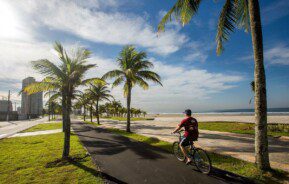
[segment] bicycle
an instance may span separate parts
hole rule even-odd
[[[192,159],[191,165],[194,164],[200,172],[207,174],[209,174],[211,171],[212,166],[210,158],[206,152],[206,151],[200,148],[196,148],[193,143],[193,141],[191,141],[189,146],[187,147],[189,150],[188,154]],[[177,132],[179,135],[179,141],[174,142],[172,150],[173,150],[173,154],[175,155],[178,160],[184,162],[186,158],[185,157],[180,148],[179,144],[183,137],[180,133],[184,131],[181,131]]]

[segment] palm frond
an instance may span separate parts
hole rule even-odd
[[[255,92],[255,81],[251,81],[250,86],[251,86],[251,90],[254,94]]]
[[[151,71],[145,70],[141,71],[140,70],[137,74],[138,76],[147,80],[149,80],[159,84],[162,86],[161,79],[161,77],[156,73]]]
[[[143,61],[138,62],[135,64],[134,69],[138,70],[145,69],[149,69],[154,67],[153,63],[149,62],[151,61],[141,60]]]
[[[176,20],[180,21],[184,27],[185,24],[188,24],[191,19],[196,13],[198,10],[201,0],[178,0],[175,4],[167,13],[167,14],[163,17],[158,26],[158,32],[162,32],[165,30],[165,26],[168,22],[172,20],[172,16],[174,15]]]
[[[81,46],[80,49],[79,47],[75,54],[75,61],[80,62],[86,62],[86,59],[90,58],[90,57],[92,53],[90,50],[82,48]]]
[[[49,102],[53,102],[61,97],[61,94],[59,93],[55,93],[57,94],[53,94],[48,100]]]
[[[125,73],[123,71],[119,70],[114,70],[110,71],[103,75],[102,78],[103,79],[105,80],[106,79],[117,77],[125,75]]]
[[[119,85],[126,80],[123,78],[125,77],[121,76],[117,78],[112,84],[112,88],[113,88]]]
[[[61,61],[65,60],[64,59],[64,51],[63,47],[60,42],[56,41],[53,46],[55,51],[56,51]]]
[[[248,0],[235,0],[236,8],[236,23],[239,28],[244,28],[246,32],[249,32],[250,28],[249,9],[248,11]]]
[[[54,91],[48,91],[45,93],[44,94],[44,98],[46,98],[55,94],[59,93],[61,92],[57,91],[53,90]]]
[[[102,79],[97,77],[96,78],[92,78],[86,79],[82,81],[81,85],[91,85],[91,84],[95,85],[99,84],[104,85],[107,83]]]
[[[230,33],[233,32],[234,28],[235,28],[234,24],[236,23],[236,9],[234,0],[226,0],[226,3],[225,3],[221,12],[219,18],[217,33],[216,39],[217,45],[217,55],[220,55],[223,50],[224,50],[223,46],[223,42],[228,40]]]
[[[62,78],[66,75],[61,71],[61,69],[59,68],[53,63],[46,59],[40,59],[42,60],[33,61],[31,62],[34,69],[40,72],[40,73],[45,75],[46,76],[56,76]]]
[[[34,83],[33,83],[24,88],[23,91],[29,94],[29,95],[34,94],[40,92],[42,92],[56,89],[56,86],[51,83],[45,82],[36,82]]]
[[[140,77],[136,76],[135,79],[135,83],[139,85],[139,86],[145,90],[147,90],[149,87],[148,83],[146,81]]]

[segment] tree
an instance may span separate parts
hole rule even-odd
[[[47,100],[46,106],[48,107],[48,111],[49,121],[51,120],[51,115],[53,120],[55,117],[55,113],[56,115],[57,111],[60,111],[58,101],[59,103],[59,99],[61,102],[61,94],[57,91],[49,91],[44,94],[44,97],[48,97],[48,102]]]
[[[257,166],[261,170],[269,170],[270,168],[268,148],[267,127],[267,107],[266,86],[266,82],[263,58],[263,47],[262,28],[260,14],[259,0],[226,0],[220,15],[219,19],[216,39],[217,45],[217,54],[219,55],[223,50],[223,43],[229,39],[229,36],[236,26],[243,28],[247,31],[251,30],[252,43],[253,47],[255,66],[254,76],[255,86],[255,153]],[[166,22],[171,21],[172,15],[184,25],[189,23],[193,16],[197,13],[201,0],[178,0],[162,19],[158,26],[158,31],[164,31]]]
[[[119,116],[119,113],[121,112],[119,112],[122,106],[121,102],[119,101],[114,100],[111,102],[111,106],[113,110],[113,116]]]
[[[147,56],[145,52],[137,52],[134,46],[125,46],[120,53],[117,59],[117,64],[118,62],[119,69],[113,70],[108,72],[104,74],[103,79],[111,78],[115,79],[111,86],[113,87],[117,86],[124,82],[123,92],[124,90],[124,95],[127,99],[127,124],[126,131],[130,133],[130,119],[131,115],[130,111],[131,101],[131,96],[132,88],[136,85],[140,86],[145,90],[149,88],[149,84],[145,81],[151,81],[156,83],[162,85],[160,76],[155,72],[148,70],[153,67],[153,64],[146,59]]]
[[[145,117],[147,114],[147,112],[146,111],[142,111],[143,116]]]
[[[91,100],[96,102],[96,107],[95,105],[96,111],[97,123],[100,124],[99,115],[99,102],[104,101],[109,101],[111,100],[109,99],[114,97],[108,93],[110,93],[110,90],[108,90],[107,86],[103,84],[90,84],[90,88],[86,90],[89,95],[91,98]]]
[[[70,135],[71,123],[70,116],[72,104],[72,101],[75,97],[76,89],[78,86],[85,85],[90,82],[103,83],[103,81],[98,78],[84,79],[85,75],[87,71],[96,66],[93,64],[87,64],[87,59],[90,57],[91,53],[89,50],[82,48],[78,48],[76,52],[70,57],[59,42],[54,43],[54,48],[58,55],[59,59],[61,62],[57,65],[50,61],[46,59],[36,60],[38,61],[32,61],[32,67],[46,77],[40,82],[36,82],[31,84],[23,90],[29,94],[31,94],[43,91],[55,91],[61,94],[62,104],[62,119],[64,130],[64,145],[62,157],[63,159],[67,159],[69,157],[70,145]]]
[[[77,108],[81,108],[82,106],[83,110],[83,118],[85,122],[86,120],[86,114],[87,104],[89,100],[87,96],[88,95],[82,92],[79,92],[81,93],[77,95],[77,101],[75,105]]]

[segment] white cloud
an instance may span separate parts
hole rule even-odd
[[[265,60],[269,62],[270,64],[275,65],[289,65],[289,49],[288,45],[281,44],[272,48],[265,50]]]
[[[43,58],[52,59],[52,55],[51,50],[52,45],[44,42],[26,42],[0,41],[0,48],[1,52],[0,54],[1,68],[0,79],[2,80],[8,78],[12,80],[18,79],[22,79],[28,76],[33,76],[37,77],[40,76],[32,70],[30,65],[30,61],[41,59]]]
[[[23,12],[23,16],[29,16],[32,20],[38,24],[47,26],[51,29],[67,32],[75,35],[81,38],[95,42],[109,44],[117,45],[134,44],[146,48],[150,51],[162,55],[166,55],[177,51],[187,40],[186,36],[173,29],[169,29],[164,33],[158,36],[152,26],[148,24],[144,18],[135,14],[130,14],[120,13],[116,11],[112,12],[105,12],[100,9],[97,3],[95,3],[95,8],[90,8],[86,5],[90,5],[93,2],[100,2],[96,0],[85,3],[75,3],[75,1],[67,1],[69,0],[58,1],[54,0],[48,1],[28,0],[30,1],[20,1],[14,2],[13,6],[18,8],[19,11]],[[113,3],[108,3],[107,6],[112,6]]]
[[[189,51],[187,55],[184,58],[185,61],[194,62],[205,62],[207,59],[209,55],[209,51],[212,49],[213,43],[210,43],[198,41],[191,41],[191,42],[187,44],[187,50]]]
[[[151,112],[161,112],[176,111],[176,109],[181,109],[185,107],[197,107],[194,101],[199,100],[209,99],[212,94],[220,93],[226,90],[236,87],[237,83],[243,80],[243,77],[238,75],[231,75],[219,73],[213,73],[203,69],[194,68],[190,69],[181,66],[177,66],[163,63],[152,58],[149,59],[156,65],[153,70],[159,74],[162,78],[163,87],[151,83],[151,87],[145,91],[138,87],[133,88],[132,105],[135,107],[143,108]],[[110,70],[116,67],[115,61],[108,59],[99,59],[103,61],[98,61],[99,65],[99,69],[106,68]],[[112,92],[116,99],[121,100],[124,105],[126,100],[123,97],[122,86],[113,89]]]
[[[272,48],[266,49],[264,51],[264,61],[269,64],[272,65],[289,65],[289,46],[285,44],[278,44],[271,47]],[[251,55],[245,56],[240,58],[240,60],[249,60],[254,61],[254,57],[252,53]]]

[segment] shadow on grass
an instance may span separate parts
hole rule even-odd
[[[73,165],[83,170],[92,174],[93,176],[98,177],[102,177],[102,178],[107,181],[104,183],[108,183],[112,182],[121,184],[125,184],[127,182],[124,182],[118,179],[103,172],[99,171],[94,168],[88,167],[83,164],[82,163],[86,161],[85,158],[89,157],[88,153],[87,155],[81,157],[79,156],[74,157],[70,157],[66,159],[56,159],[55,161],[49,162],[45,165],[46,168],[63,167],[61,166]]]
[[[280,184],[286,181],[288,182],[289,180],[289,174],[283,171],[279,170],[278,170],[273,169],[269,171],[262,174],[260,179],[263,180],[264,180],[269,183],[280,183]]]

